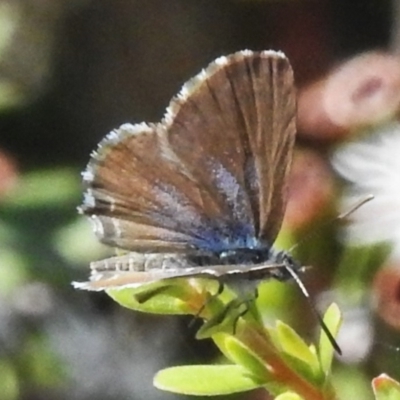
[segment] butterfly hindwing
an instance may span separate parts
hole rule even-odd
[[[135,288],[143,285],[176,278],[214,278],[225,281],[233,280],[237,275],[250,277],[260,273],[264,276],[272,275],[277,270],[282,269],[283,265],[270,263],[270,265],[261,264],[257,265],[245,264],[239,264],[234,266],[226,264],[214,264],[207,266],[199,266],[191,259],[191,255],[186,255],[182,253],[145,253],[131,252],[127,254],[113,257],[91,263],[91,276],[89,282],[77,283],[73,284],[77,288],[96,291],[110,289]]]

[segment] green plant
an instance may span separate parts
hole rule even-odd
[[[192,395],[217,395],[241,392],[263,387],[280,400],[298,399],[317,400],[336,399],[331,380],[331,367],[334,351],[327,337],[321,332],[318,345],[307,345],[293,329],[281,321],[277,321],[274,327],[265,327],[254,301],[242,301],[226,286],[221,295],[215,295],[219,283],[203,279],[174,279],[160,282],[135,289],[109,290],[111,297],[124,306],[141,311],[165,314],[190,314],[201,317],[205,322],[196,335],[199,339],[210,337],[230,363],[214,365],[181,366],[164,369],[157,374],[154,379],[155,386],[163,390]],[[332,334],[336,336],[341,322],[341,315],[337,306],[333,303],[325,313],[324,321]]]

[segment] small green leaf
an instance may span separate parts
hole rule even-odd
[[[400,400],[400,383],[385,374],[381,374],[381,375],[377,377],[372,380],[372,385],[376,400]]]
[[[154,378],[154,386],[162,390],[188,395],[202,396],[223,395],[247,391],[260,387],[261,385],[253,380],[245,369],[236,365],[200,365],[196,366],[182,366],[164,369],[158,372]]]
[[[276,332],[279,343],[282,348],[285,352],[291,356],[296,358],[302,361],[309,366],[311,370],[315,372],[319,371],[319,361],[315,353],[313,353],[307,345],[293,329],[287,325],[280,321],[277,321],[276,328]]]
[[[319,352],[320,364],[323,372],[327,375],[329,374],[335,350],[333,349],[332,345],[329,340],[325,333],[321,330],[319,344]],[[342,322],[342,316],[340,311],[337,305],[334,303],[330,305],[330,306],[325,313],[323,320],[329,330],[335,339],[336,338]]]
[[[285,392],[287,393],[283,393],[276,397],[275,400],[305,400],[297,394],[292,392]]]
[[[253,375],[258,378],[260,382],[265,384],[271,380],[271,375],[268,369],[268,365],[255,354],[242,342],[235,337],[236,336],[226,335],[224,340],[223,347],[223,351],[227,358],[235,363],[240,365],[248,370]]]
[[[180,286],[158,281],[157,283],[135,288],[113,289],[107,290],[107,294],[118,303],[127,308],[143,312],[159,314],[172,314],[177,315],[188,314],[192,311],[187,303],[181,299],[182,295],[182,287]],[[141,301],[142,297],[146,299],[146,301]]]

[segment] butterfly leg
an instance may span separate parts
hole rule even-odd
[[[193,327],[193,326],[195,322],[200,316],[208,304],[209,304],[214,300],[220,295],[221,295],[224,289],[224,285],[222,282],[218,281],[218,287],[217,291],[208,298],[204,303],[193,317],[189,324],[189,328]]]
[[[133,295],[135,299],[139,304],[143,304],[149,300],[153,297],[166,291],[172,287],[169,285],[159,287],[150,289]]]
[[[235,318],[233,322],[233,334],[236,334],[237,323],[238,323],[239,318],[244,316],[249,310],[252,302],[256,301],[259,295],[258,288],[256,288],[253,295],[247,298],[242,300],[237,304],[237,308],[238,308],[243,305],[246,307],[240,312],[238,314]]]

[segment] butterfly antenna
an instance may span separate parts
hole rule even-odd
[[[366,196],[350,207],[350,209],[341,214],[340,214],[331,220],[323,224],[321,228],[313,231],[309,234],[305,236],[299,241],[295,244],[289,249],[289,252],[291,252],[301,244],[308,240],[312,237],[316,235],[320,230],[322,228],[330,224],[334,221],[338,220],[342,220],[346,218],[357,210],[362,206],[373,199],[374,199],[374,195],[371,194]]]
[[[346,218],[362,206],[366,203],[374,199],[374,195],[370,194],[371,195],[368,195],[356,203],[347,211],[337,216],[336,219],[341,220]]]
[[[296,272],[289,266],[285,265],[285,268],[290,274],[302,292],[304,296],[307,300],[323,331],[326,335],[328,339],[332,346],[339,355],[342,355],[342,352],[338,344],[330,331],[326,325],[311,299],[309,294],[306,288],[301,280],[298,276]]]

